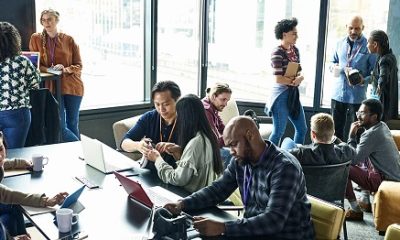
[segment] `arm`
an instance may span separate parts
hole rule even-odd
[[[142,153],[144,152],[147,147],[145,136],[147,131],[147,126],[152,123],[151,122],[150,112],[146,113],[140,117],[136,124],[125,134],[124,138],[121,143],[121,149],[127,152],[133,152],[138,151]]]
[[[215,123],[214,114],[210,112],[210,111],[206,109],[205,111],[207,119],[210,124],[211,128],[215,135],[217,139],[219,146],[220,147],[221,147],[225,146],[222,135],[219,131],[216,126],[217,125],[216,121]],[[222,123],[222,120],[221,121]]]
[[[49,198],[44,195],[46,194],[32,194],[24,193],[19,191],[15,191],[1,184],[0,185],[0,202],[6,204],[17,204],[30,206],[37,207],[41,207],[54,206],[54,205],[62,203],[62,202],[68,194],[63,192],[58,194],[52,198]]]
[[[359,143],[357,145],[356,136],[357,131],[359,128],[356,122],[351,125],[349,137],[347,144],[352,147],[355,151],[353,161],[352,159],[352,164],[356,164],[363,161],[367,159],[374,148],[376,144],[376,142],[374,142],[373,137],[369,136],[371,134],[366,134],[364,133],[361,135]]]
[[[384,58],[383,57],[379,63],[379,70],[378,87],[379,91],[383,91],[381,90],[385,88],[390,84],[390,79],[391,67],[389,62]]]
[[[72,65],[68,66],[65,66],[65,68],[63,70],[64,73],[71,74],[81,74],[82,66],[82,61],[81,59],[79,47],[75,42],[71,36],[69,45],[72,46]]]
[[[32,163],[24,159],[7,159],[4,163],[4,170],[19,169],[28,169],[26,168],[32,167]]]
[[[277,169],[272,170],[271,177],[270,196],[269,194],[268,204],[264,212],[255,216],[234,221],[225,222],[226,234],[227,236],[271,235],[281,232],[287,221],[295,201],[300,188],[300,183],[301,175],[294,165],[290,164],[286,164]],[[261,226],[268,226],[266,227],[259,227]]]

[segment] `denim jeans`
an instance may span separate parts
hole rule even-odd
[[[281,144],[281,149],[287,150],[288,151],[292,149],[297,148],[297,145],[291,138],[287,137],[285,138],[284,138]]]
[[[24,147],[28,132],[30,127],[31,121],[31,114],[29,108],[20,108],[20,109],[0,111],[0,130],[3,131],[4,137],[7,144],[7,148],[11,149],[12,148],[19,148]]]
[[[334,121],[335,125],[335,135],[340,139],[345,142],[347,141],[351,123],[355,122],[357,119],[356,113],[360,107],[361,105],[362,104],[357,104],[343,103],[332,99],[331,101],[332,117]]]
[[[273,104],[271,111],[273,120],[273,129],[269,139],[271,142],[278,146],[281,139],[286,130],[287,120],[289,119],[293,124],[295,129],[294,142],[298,144],[304,144],[305,136],[307,131],[307,127],[305,118],[304,109],[300,103],[300,113],[297,119],[292,118],[289,114],[288,103],[287,104],[288,98],[288,91],[286,90],[278,96]]]
[[[21,235],[22,234],[26,234],[26,231],[25,224],[22,212],[20,207],[16,205],[6,204],[4,204],[0,203],[0,220],[3,224],[4,226],[11,236]]]
[[[79,128],[79,111],[82,98],[81,96],[67,95],[63,95],[61,99],[61,121],[62,137],[65,142],[79,141],[80,137]]]

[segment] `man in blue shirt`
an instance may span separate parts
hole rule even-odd
[[[338,138],[345,141],[348,135],[350,124],[355,121],[356,117],[355,113],[359,108],[363,100],[366,99],[366,90],[369,82],[371,71],[373,70],[376,60],[376,56],[368,52],[367,43],[367,39],[363,36],[362,32],[364,28],[363,21],[360,16],[354,16],[347,25],[348,36],[338,42],[336,48],[332,61],[333,65],[331,69],[335,69],[340,72],[339,77],[334,78],[333,89],[331,100],[332,115],[335,123],[335,133]],[[360,84],[352,85],[348,79],[348,74],[353,69],[357,69],[359,72],[361,80]]]
[[[202,235],[209,236],[225,235],[229,237],[263,237],[263,239],[314,239],[314,231],[310,215],[311,205],[307,198],[305,180],[302,170],[298,161],[286,151],[282,151],[269,141],[263,140],[253,120],[243,116],[239,116],[230,120],[224,130],[223,135],[225,144],[231,148],[231,154],[235,160],[230,162],[222,177],[214,181],[212,185],[202,189],[185,198],[177,203],[168,204],[164,207],[176,215],[182,210],[194,210],[214,206],[228,198],[232,192],[239,188],[245,210],[244,217],[237,220],[224,222],[195,216],[194,226]]]
[[[160,81],[155,84],[152,90],[152,99],[154,103],[155,109],[147,112],[142,115],[138,121],[126,134],[120,148],[127,152],[131,152],[138,151],[142,153],[147,153],[149,150],[149,142],[152,142],[156,147],[159,152],[163,154],[164,160],[172,166],[176,168],[176,164],[174,158],[166,152],[170,153],[175,150],[170,148],[169,146],[175,146],[175,144],[171,145],[167,143],[177,143],[176,122],[176,103],[181,95],[180,87],[173,81]],[[149,162],[150,166],[146,168],[155,169],[154,164]]]

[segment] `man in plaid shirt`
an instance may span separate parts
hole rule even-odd
[[[314,232],[310,214],[311,205],[307,198],[305,180],[300,164],[294,157],[286,152],[282,151],[269,141],[263,141],[255,124],[250,118],[240,116],[231,120],[226,126],[223,134],[225,143],[231,149],[231,153],[235,160],[231,162],[221,178],[215,181],[212,185],[202,189],[179,201],[165,206],[171,212],[177,214],[183,210],[187,211],[214,206],[228,198],[235,189],[239,187],[245,209],[244,218],[233,221],[221,222],[207,218],[195,217],[194,226],[202,235],[210,236],[225,235],[230,237],[247,236],[263,236],[263,239],[314,239]]]

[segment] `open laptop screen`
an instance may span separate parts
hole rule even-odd
[[[39,71],[40,63],[40,52],[26,51],[22,51],[22,55],[28,58]]]

